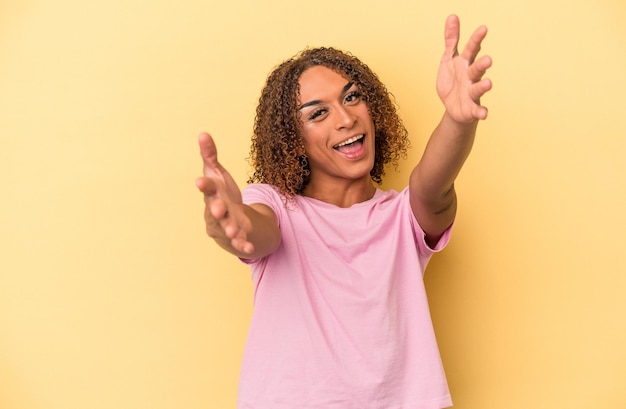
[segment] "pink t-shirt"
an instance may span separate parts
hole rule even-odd
[[[425,242],[423,233],[411,211],[407,188],[401,192],[377,190],[373,199],[344,209],[312,198],[297,196],[297,204],[286,208],[281,196],[270,185],[252,184],[243,189],[244,203],[265,203],[276,213],[282,236],[281,244],[275,252],[265,258],[245,261],[251,265],[255,288],[253,313],[241,371],[238,409],[439,409],[452,405],[433,329],[422,275],[432,254],[442,249],[449,242],[449,229],[434,249],[430,249]]]

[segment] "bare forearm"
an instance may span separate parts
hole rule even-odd
[[[411,207],[416,218],[426,234],[426,239],[429,244],[435,244],[455,219],[457,202],[454,183],[472,148],[478,122],[487,118],[487,109],[480,104],[480,98],[491,89],[491,81],[482,78],[491,64],[491,58],[487,56],[478,57],[482,42],[488,31],[484,25],[476,29],[463,49],[459,50],[460,23],[457,16],[451,14],[446,21],[445,32],[445,50],[440,63],[437,78],[437,92],[446,110],[442,119],[430,138],[422,158],[412,172],[409,183]]]
[[[453,222],[456,214],[457,204],[456,192],[454,188],[454,182],[471,150],[475,136],[477,121],[466,124],[455,122],[446,113],[430,138],[422,158],[411,174],[409,183],[411,205],[414,215],[426,234],[426,242],[433,247],[437,243],[444,232]]]
[[[440,204],[444,198],[453,191],[454,182],[467,158],[473,146],[478,121],[473,121],[469,123],[460,123],[453,120],[445,113],[442,119],[430,138],[420,161],[414,169],[411,175],[410,186],[412,194],[427,203]]]
[[[251,259],[263,257],[273,252],[279,245],[281,235],[273,212],[265,206],[257,204],[249,205],[241,204],[240,209],[247,219],[245,225],[246,234],[245,239],[248,243],[245,247],[247,251],[240,250],[241,246],[238,242],[239,238],[232,238],[222,229],[216,229],[211,232],[207,230],[216,243],[225,250],[238,257]]]

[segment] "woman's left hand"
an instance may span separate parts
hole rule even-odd
[[[480,98],[491,89],[493,83],[488,79],[483,79],[484,75],[493,62],[489,56],[484,56],[477,58],[483,41],[487,33],[487,29],[484,25],[476,29],[465,46],[460,55],[458,51],[460,28],[459,18],[455,15],[447,17],[445,28],[445,51],[439,67],[436,85],[437,92],[445,107],[447,114],[454,120],[460,123],[469,123],[486,118],[488,113],[487,108],[480,105]]]

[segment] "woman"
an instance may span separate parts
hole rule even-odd
[[[255,305],[241,373],[238,407],[242,409],[332,408],[351,409],[384,408],[424,409],[450,407],[451,402],[431,322],[423,282],[423,272],[431,256],[446,246],[457,209],[454,181],[471,150],[478,122],[488,116],[479,100],[492,86],[483,76],[492,63],[488,56],[477,58],[487,28],[478,28],[459,55],[459,20],[451,15],[445,25],[445,50],[437,76],[437,91],[446,111],[429,140],[423,156],[410,175],[408,186],[400,192],[377,189],[387,164],[396,164],[408,147],[407,135],[386,89],[367,66],[351,55],[329,48],[307,50],[280,65],[269,76],[258,106],[251,152],[254,173],[243,193],[217,159],[217,150],[211,137],[203,132],[199,140],[205,175],[197,180],[197,186],[204,195],[206,232],[223,248],[250,265],[255,286]]]

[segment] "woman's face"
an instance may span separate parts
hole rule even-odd
[[[343,76],[324,66],[315,66],[304,71],[299,80],[300,93],[298,103],[303,141],[311,173],[309,183],[359,180],[365,178],[369,181],[369,175],[374,163],[374,125],[367,106],[357,86]]]

